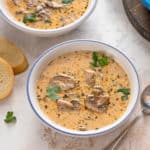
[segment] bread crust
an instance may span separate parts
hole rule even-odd
[[[0,64],[7,68],[7,70],[9,73],[10,80],[9,81],[9,87],[6,89],[8,90],[6,90],[1,93],[0,94],[0,100],[2,100],[6,98],[11,92],[13,88],[14,84],[14,73],[12,68],[10,64],[2,58],[0,58]],[[0,88],[3,88],[3,86],[4,85],[0,84]],[[2,73],[5,77],[5,72],[1,72],[1,75]]]
[[[2,37],[0,37],[0,57],[6,60],[12,67],[15,75],[25,71],[28,67],[28,62],[25,56],[21,50],[19,49],[11,42]]]

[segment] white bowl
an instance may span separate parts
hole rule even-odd
[[[95,8],[97,3],[97,0],[91,0],[89,1],[89,5],[85,13],[77,20],[70,24],[63,27],[61,27],[57,29],[35,29],[27,26],[23,23],[19,22],[16,20],[14,18],[10,13],[7,8],[6,4],[6,0],[0,0],[0,13],[7,22],[13,26],[20,30],[31,34],[34,35],[42,37],[52,37],[65,34],[71,31],[76,28],[82,23],[91,15]]]
[[[115,48],[106,44],[97,41],[89,40],[84,40],[81,39],[77,40],[73,40],[62,43],[57,45],[50,48],[41,55],[34,63],[29,72],[28,78],[27,81],[27,96],[30,104],[33,110],[41,121],[47,125],[51,128],[54,129],[59,132],[70,135],[71,136],[92,136],[100,134],[104,134],[111,131],[116,128],[118,128],[121,124],[125,122],[125,120],[129,117],[135,106],[139,96],[140,90],[140,85],[138,75],[134,66],[126,55],[125,55],[120,51]],[[77,131],[65,128],[56,123],[49,119],[48,118],[40,109],[36,95],[36,90],[35,92],[36,86],[36,82],[38,79],[43,70],[45,69],[49,62],[53,60],[59,56],[65,53],[76,51],[77,50],[87,50],[104,52],[107,55],[111,57],[123,67],[127,74],[131,84],[131,99],[126,111],[117,121],[110,125],[104,127],[97,130],[83,131]]]

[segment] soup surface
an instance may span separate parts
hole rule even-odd
[[[14,18],[30,27],[34,28],[43,29],[53,29],[62,27],[71,23],[78,19],[83,15],[86,10],[88,6],[89,0],[6,0],[9,12],[14,16]]]
[[[86,51],[76,51],[61,56],[50,62],[40,76],[37,82],[37,86],[36,90],[37,96],[41,110],[52,120],[58,124],[65,127],[70,129],[83,131],[90,130],[95,130],[105,126],[113,123],[123,115],[127,108],[129,102],[130,96],[130,84],[127,75],[123,69],[113,59],[106,56],[98,52]]]

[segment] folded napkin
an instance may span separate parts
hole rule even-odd
[[[141,0],[142,4],[147,8],[150,10],[150,0]]]

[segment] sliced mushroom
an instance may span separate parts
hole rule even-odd
[[[62,90],[66,90],[73,89],[75,86],[76,85],[75,80],[73,77],[65,74],[60,74],[55,76],[51,79],[50,84],[53,86],[60,86]]]
[[[92,93],[93,94],[95,95],[93,96],[97,96],[103,93],[103,90],[101,86],[97,85],[95,86],[94,87]]]
[[[79,97],[80,96],[75,93],[66,93],[63,98],[69,101],[73,104],[73,109],[75,110],[79,110],[80,108],[80,104],[81,106],[79,99],[78,100]]]
[[[62,8],[66,5],[65,4],[59,3],[52,1],[48,2],[46,2],[46,4],[48,7],[55,8]]]
[[[20,2],[20,0],[13,0],[14,4],[17,6],[19,6]]]
[[[95,84],[95,71],[91,70],[86,70],[84,71],[85,79],[86,83],[90,86],[94,86]]]
[[[73,104],[71,102],[61,99],[60,98],[57,102],[58,110],[64,110],[73,109]]]
[[[80,110],[80,103],[78,99],[73,99],[75,100],[71,100],[71,102],[73,105],[73,109],[76,110]]]
[[[42,18],[40,19],[43,20],[50,20],[48,21],[52,20],[50,18],[50,11],[46,9],[42,9],[38,11],[38,17]]]
[[[40,12],[42,9],[43,11],[43,9],[42,5],[38,5],[36,8],[36,12]]]
[[[85,100],[85,104],[86,108],[91,110],[94,111],[99,112],[103,112],[107,110],[109,103],[109,95],[103,94],[104,95],[94,96],[92,93],[90,96],[89,94]]]
[[[36,8],[36,12],[42,11],[42,10],[46,9],[46,4],[44,3],[40,3],[40,5],[37,5]]]
[[[30,8],[37,5],[39,0],[25,0],[25,1],[27,4],[28,8]]]
[[[60,111],[65,110],[63,111],[70,110],[79,110],[80,108],[80,104],[79,100],[72,100],[70,101],[66,99],[59,99],[57,102],[58,110],[62,110]]]

